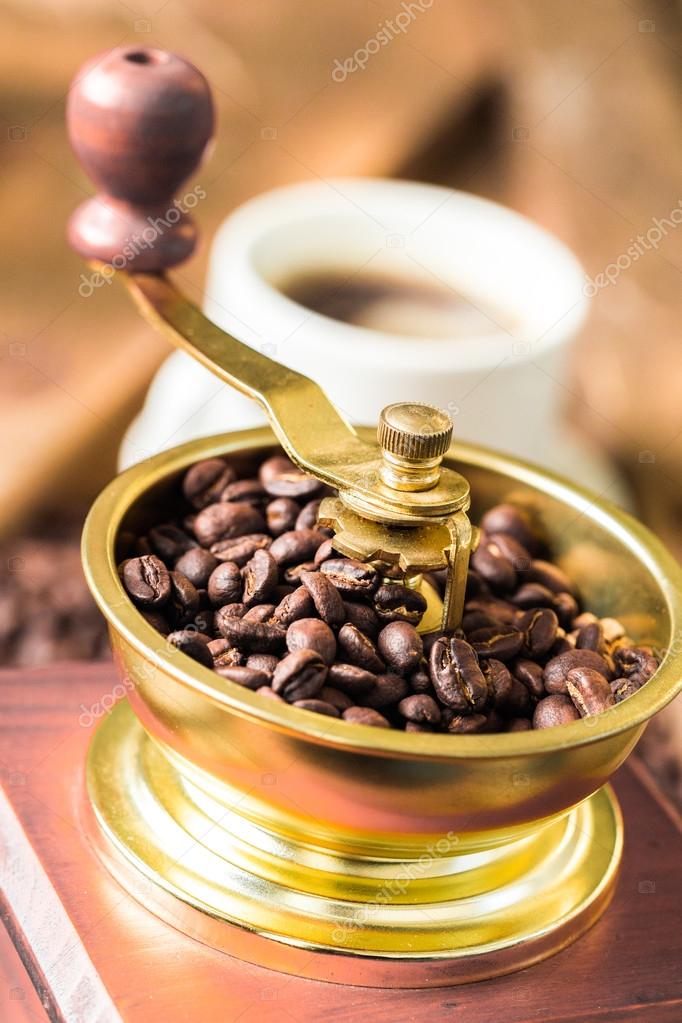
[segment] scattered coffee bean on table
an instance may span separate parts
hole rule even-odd
[[[577,587],[551,558],[526,511],[508,503],[489,509],[482,518],[480,543],[471,558],[462,626],[452,634],[420,634],[417,628],[427,607],[424,597],[387,566],[359,562],[334,551],[332,532],[316,525],[321,498],[334,492],[298,469],[282,454],[265,459],[252,477],[242,477],[226,459],[212,458],[193,465],[184,475],[175,516],[134,540],[132,554],[119,568],[123,587],[146,620],[173,646],[227,680],[277,702],[286,702],[303,711],[376,727],[461,735],[549,728],[598,714],[632,696],[656,671],[659,661],[653,649],[633,644],[621,623],[581,609]],[[443,595],[443,572],[429,577]]]

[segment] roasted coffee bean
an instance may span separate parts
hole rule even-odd
[[[582,717],[593,716],[615,705],[615,697],[611,690],[609,683],[601,673],[589,668],[574,668],[568,672],[566,679],[567,694]]]
[[[185,474],[182,486],[184,496],[195,509],[199,510],[219,500],[220,495],[226,486],[236,478],[236,471],[222,459],[213,458],[204,460],[193,465]]]
[[[337,718],[341,716],[339,709],[335,706],[321,699],[313,699],[303,699],[294,701],[293,706],[303,710],[307,710],[316,713]]]
[[[487,724],[487,717],[479,713],[466,716],[456,715],[450,719],[446,730],[451,734],[476,734],[482,732],[485,728]]]
[[[241,568],[252,558],[256,550],[269,548],[272,542],[271,537],[262,533],[256,533],[219,541],[211,545],[210,552],[220,561],[232,561]]]
[[[524,634],[523,652],[530,658],[542,658],[552,647],[557,637],[558,619],[554,611],[548,608],[539,608],[527,611],[519,620],[518,626]]]
[[[464,640],[442,636],[436,641],[431,649],[429,669],[432,683],[440,701],[460,713],[469,713],[482,709],[488,698],[488,687],[475,652],[471,646]]]
[[[249,610],[242,602],[234,602],[223,606],[221,610],[222,614],[229,617],[243,618]]]
[[[285,656],[278,664],[272,678],[272,688],[288,702],[315,697],[323,687],[327,676],[327,666],[316,651],[308,649],[300,649]]]
[[[317,551],[313,560],[315,566],[320,567],[322,563],[330,558],[334,557],[335,553],[333,548],[331,539],[326,539],[320,546]]]
[[[524,643],[524,632],[509,626],[502,626],[497,628],[489,628],[479,629],[469,634],[468,638],[469,642],[480,658],[486,658],[491,657],[503,661],[511,660],[520,653]]]
[[[272,621],[275,608],[274,604],[258,604],[248,609],[243,618],[244,621],[251,621],[261,623],[269,623]]]
[[[286,568],[283,574],[284,580],[289,584],[295,587],[301,584],[301,575],[305,572],[316,572],[318,569],[313,559],[304,563]]]
[[[513,625],[516,621],[519,615],[518,609],[512,604],[501,599],[489,598],[483,598],[467,601],[465,608],[465,613],[481,612],[492,617],[496,623],[500,623],[508,625]]]
[[[379,584],[379,576],[376,570],[372,566],[350,558],[342,558],[336,557],[325,560],[320,567],[321,572],[327,577],[345,598],[370,597],[374,594]]]
[[[532,697],[536,700],[543,698],[546,694],[544,685],[543,668],[535,662],[524,658],[518,658],[511,663],[510,667],[514,678],[518,679],[526,688]]]
[[[466,593],[466,600],[481,599],[491,596],[490,589],[479,574],[469,567],[467,572]],[[443,596],[445,587],[441,585],[441,596]]]
[[[181,529],[173,524],[169,523],[152,528],[149,532],[148,538],[154,552],[167,563],[173,563],[187,551],[196,546],[196,541]]]
[[[614,659],[618,672],[623,676],[637,682],[641,685],[650,679],[658,668],[658,661],[649,649],[641,647],[622,647],[615,651]]]
[[[374,610],[369,605],[361,604],[350,601],[344,601],[345,616],[345,620],[356,627],[371,639],[375,641],[378,635],[380,627],[379,619]]]
[[[562,628],[567,629],[572,628],[572,624],[575,617],[578,612],[578,604],[574,596],[568,592],[560,592],[555,595],[553,607]]]
[[[305,586],[299,586],[280,600],[273,613],[273,620],[286,628],[296,621],[311,617],[315,610],[312,598]]]
[[[340,655],[346,661],[376,674],[381,674],[386,670],[386,666],[379,656],[376,648],[371,640],[354,625],[347,623],[340,628],[338,635],[338,642],[340,649]]]
[[[408,675],[417,669],[421,662],[423,655],[423,642],[416,629],[407,622],[392,622],[385,626],[380,633],[377,642],[379,652],[390,669],[399,674]]]
[[[509,700],[512,689],[512,676],[507,666],[499,660],[491,658],[484,662],[482,669],[487,682],[491,700],[495,707],[506,706]]]
[[[527,582],[538,582],[554,593],[566,592],[575,596],[573,584],[566,574],[556,564],[544,560],[536,559],[531,564],[526,574]]]
[[[171,630],[168,622],[161,611],[153,609],[146,609],[139,607],[140,612],[147,622],[150,625],[166,637]]]
[[[432,694],[433,688],[427,659],[423,658],[418,668],[409,675],[409,685],[411,690],[416,693],[427,693]]]
[[[216,626],[221,635],[239,648],[254,653],[277,653],[285,647],[286,631],[279,624],[260,623],[226,615],[224,609],[220,609],[216,615]]]
[[[426,600],[419,591],[397,583],[383,583],[374,594],[374,608],[379,618],[385,622],[398,621],[404,621],[417,626],[421,620],[426,609]]]
[[[266,492],[259,480],[249,479],[243,479],[229,483],[223,490],[220,495],[220,500],[226,502],[242,502],[250,504],[257,507],[261,507],[267,498]]]
[[[405,721],[404,731],[412,733],[432,733],[438,730],[433,726],[422,723],[410,721]]]
[[[264,462],[260,469],[260,479],[268,494],[274,497],[284,497],[301,498],[310,496],[320,489],[321,485],[320,481],[314,477],[305,474],[288,459],[282,456],[275,456]]]
[[[221,675],[224,669],[244,665],[245,658],[242,652],[235,647],[228,644],[223,650],[218,653],[213,655],[213,667]],[[222,642],[228,643],[224,639]]]
[[[517,574],[522,574],[529,568],[532,560],[529,552],[523,544],[510,534],[504,533],[487,534],[487,543],[489,548],[498,552],[510,562]]]
[[[211,548],[214,555],[219,556],[213,546],[220,541],[229,540],[251,534],[264,532],[265,522],[262,512],[246,503],[221,502],[209,505],[198,513],[194,522],[195,536],[202,546]]]
[[[213,629],[214,610],[208,597],[207,590],[203,589],[197,591],[199,599],[199,609],[193,620],[193,624],[202,632],[212,635]]]
[[[263,672],[268,676],[268,680],[270,680],[279,661],[278,656],[271,654],[264,654],[250,654],[246,660],[246,667]]]
[[[270,678],[265,672],[253,669],[247,666],[228,665],[216,664],[215,669],[220,676],[239,685],[252,690],[256,690],[269,684]]]
[[[286,644],[289,652],[295,652],[302,649],[309,649],[317,653],[328,666],[332,664],[336,656],[337,644],[336,638],[330,627],[324,622],[316,618],[305,618],[293,622],[287,629]]]
[[[402,699],[398,705],[398,712],[407,720],[432,725],[440,724],[441,714],[438,704],[431,696],[424,694],[408,696]]]
[[[566,681],[568,673],[574,668],[590,668],[600,672],[608,682],[613,676],[606,660],[599,654],[590,650],[569,650],[554,657],[546,664],[543,675],[545,688],[549,694],[567,694]]]
[[[314,529],[317,527],[318,515],[321,502],[321,499],[316,499],[308,502],[304,505],[296,519],[294,528],[299,529]]]
[[[338,709],[340,713],[344,710],[354,705],[351,697],[339,690],[325,685],[318,694],[319,698],[332,705]]]
[[[486,724],[482,727],[481,732],[483,734],[504,732],[506,724],[506,718],[494,706],[485,711]]]
[[[501,533],[507,534],[513,537],[527,550],[534,554],[539,548],[538,538],[533,528],[529,517],[526,512],[510,504],[500,504],[487,511],[483,516],[480,524],[482,531],[490,535]]]
[[[278,565],[268,550],[258,550],[242,571],[244,586],[242,601],[249,607],[265,602],[272,592],[277,584],[278,576]]]
[[[235,562],[222,562],[214,569],[209,578],[207,588],[208,597],[213,607],[218,608],[223,607],[228,604],[242,602],[243,582],[241,572]]]
[[[389,673],[378,675],[373,689],[362,697],[363,704],[372,708],[381,710],[395,705],[409,694],[409,687],[407,681],[399,675]],[[429,683],[429,689],[433,692],[432,688]]]
[[[296,525],[296,521],[300,511],[299,505],[292,498],[282,497],[272,501],[267,505],[265,510],[268,529],[273,536],[277,537],[286,532],[294,531]]]
[[[466,635],[478,629],[492,627],[499,628],[504,624],[491,615],[479,610],[466,612],[463,617],[461,626],[462,632]]]
[[[522,609],[532,609],[544,607],[548,607],[553,608],[555,603],[555,594],[546,587],[536,582],[527,582],[522,584],[514,594],[510,596],[510,600],[518,607]]]
[[[499,547],[488,539],[484,538],[478,548],[471,556],[471,563],[474,570],[496,591],[505,592],[513,590],[516,584],[517,576],[513,564],[502,553]]]
[[[207,550],[198,546],[194,546],[183,554],[175,563],[175,570],[183,573],[197,589],[206,589],[210,575],[217,567],[220,562]]]
[[[161,607],[169,600],[171,592],[171,580],[169,571],[161,560],[154,555],[147,555],[137,558],[129,559],[125,564],[123,571],[123,584],[127,592],[136,603],[145,607]]]
[[[267,686],[263,686],[256,690],[257,694],[264,696],[268,699],[272,700],[279,703],[286,703],[280,695],[275,693],[269,685]]]
[[[338,689],[356,699],[363,698],[375,688],[378,676],[354,665],[336,662],[329,668],[328,683],[331,687]]]
[[[529,692],[525,685],[512,676],[511,690],[505,702],[505,712],[513,716],[518,717],[526,716],[532,713],[533,705],[533,701]]]
[[[580,715],[569,698],[562,694],[552,694],[539,701],[533,713],[532,725],[534,729],[547,728],[569,723],[579,719]]]
[[[209,650],[207,637],[203,636],[192,630],[180,630],[169,633],[167,637],[167,642],[194,660],[209,668],[213,668],[213,658]]]
[[[302,529],[285,532],[275,539],[270,548],[270,552],[280,567],[295,566],[312,559],[320,546],[327,538],[317,530]]]
[[[386,718],[377,711],[367,707],[353,706],[342,712],[342,716],[345,721],[355,724],[365,725],[373,727],[390,728],[390,725]]]
[[[526,718],[513,718],[508,721],[505,730],[509,733],[524,732],[532,729],[532,724],[530,720]]]
[[[164,613],[170,622],[175,628],[179,628],[190,623],[199,610],[199,595],[197,590],[186,576],[182,572],[174,571],[170,573],[171,585],[171,594],[169,600],[164,606]]]
[[[558,635],[555,641],[547,655],[545,660],[550,660],[564,653],[575,650],[574,643],[565,635]]]
[[[585,625],[579,628],[575,643],[576,649],[587,649],[602,653],[604,649],[604,643],[603,630],[601,624],[597,621]]]
[[[341,597],[338,591],[325,575],[320,572],[302,572],[301,581],[310,594],[318,614],[330,627],[335,628],[343,624],[345,617],[345,608]]]
[[[207,644],[213,658],[216,658],[228,650],[233,649],[229,641],[221,637],[217,639],[213,639]]]
[[[615,703],[620,703],[638,691],[641,687],[641,683],[635,680],[627,678],[618,678],[610,683],[610,687],[615,699]]]

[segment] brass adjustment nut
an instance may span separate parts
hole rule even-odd
[[[443,410],[425,403],[401,402],[392,404],[382,410],[377,431],[378,442],[382,449],[382,460],[381,474],[383,482],[394,490],[411,491],[425,490],[435,485],[440,478],[440,464],[450,445],[453,429],[451,417]]]

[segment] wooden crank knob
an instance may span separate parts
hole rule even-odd
[[[84,257],[110,264],[116,269],[130,271],[160,271],[186,260],[195,248],[197,231],[189,211],[203,196],[200,188],[174,199],[180,186],[198,166],[214,130],[214,109],[208,82],[195,66],[175,54],[152,47],[122,46],[93,58],[82,67],[71,85],[67,105],[67,123],[72,149],[97,188],[97,195],[84,203],[73,213],[68,226],[69,243]]]

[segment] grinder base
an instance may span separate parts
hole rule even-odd
[[[372,987],[424,987],[469,982],[520,969],[559,951],[586,930],[603,912],[611,896],[622,847],[622,824],[616,799],[608,785],[562,817],[540,824],[536,830],[501,847],[458,853],[456,836],[449,836],[453,852],[410,860],[369,860],[305,845],[272,833],[241,816],[238,801],[221,801],[180,770],[144,730],[124,700],[99,728],[90,749],[87,778],[92,811],[91,834],[105,863],[126,890],[169,924],[207,944],[245,960],[299,976]]]

